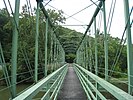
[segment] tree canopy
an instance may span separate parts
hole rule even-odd
[[[33,14],[31,14],[29,13],[26,5],[25,4],[22,8],[22,11],[19,18],[20,19],[19,24],[20,22],[19,29],[19,39],[18,58],[18,73],[26,71],[27,69],[25,61],[27,59],[29,62],[30,60],[31,68],[34,69],[34,55],[35,49],[34,44],[35,46],[35,28],[36,20],[35,22],[36,17],[35,15],[36,11],[35,8]],[[47,11],[50,17],[52,22],[55,26],[56,29],[57,27],[56,33],[58,37],[59,40],[66,51],[66,60],[71,63],[72,63],[75,58],[75,53],[77,53],[73,50],[76,50],[83,34],[74,30],[73,30],[60,26],[59,23],[65,23],[66,18],[63,16],[63,12],[64,11],[60,10],[56,12],[55,10],[47,9]],[[12,21],[13,19],[11,15],[10,18],[5,8],[1,9],[0,10],[0,41],[2,44],[3,49],[5,58],[7,65],[9,73],[10,73],[11,61],[11,53],[12,33]],[[44,44],[45,22],[45,18],[42,12],[40,10],[39,31],[39,57],[39,67],[44,66]],[[119,46],[120,39],[116,37],[113,37],[109,35],[108,34],[109,52],[109,69],[111,69],[114,61],[114,58],[117,52],[117,48],[121,46],[120,44]],[[100,68],[104,68],[104,48],[103,50],[104,44],[104,35],[101,33],[97,35],[98,41],[98,64]],[[126,51],[126,46],[124,46],[118,62],[116,66],[115,65],[115,70],[118,71],[126,72],[127,70],[127,65],[126,60],[127,62]],[[89,38],[93,38],[87,43],[89,44],[89,42],[92,44],[92,47],[90,48],[88,44],[88,53],[91,48],[92,52],[94,58],[95,54],[94,56],[94,49],[95,51],[93,44],[94,44],[94,38],[92,37],[88,36],[88,41],[89,39]],[[50,43],[51,35],[49,30],[48,39],[48,54],[50,54],[50,48],[51,41]],[[18,78],[28,77],[26,76],[22,76],[22,75]],[[25,54],[26,56],[26,58],[24,56]],[[115,75],[116,76],[120,74]]]

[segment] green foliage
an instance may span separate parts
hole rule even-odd
[[[3,74],[2,70],[0,70],[0,78],[2,78]]]
[[[58,10],[58,12],[57,12],[54,10],[48,9],[47,11],[50,17],[53,24],[58,25],[60,23],[65,23],[66,18],[63,16],[63,12],[64,13],[62,10]]]
[[[112,74],[113,77],[120,77],[123,75],[119,72],[126,72],[127,70],[127,63],[126,50],[126,46],[123,47],[122,52],[116,65],[117,66],[113,66],[114,62],[116,61],[115,57],[117,52],[118,52],[118,49],[122,46],[118,43],[120,43],[120,39],[117,37],[115,38],[111,36],[108,33],[108,60],[109,70],[111,70],[115,71]],[[98,43],[98,68],[100,69],[97,69],[101,72],[98,74],[102,77],[104,77],[105,60],[104,51],[104,35],[105,34],[101,33],[97,35]],[[91,56],[95,57],[94,51],[95,53],[94,41],[93,43],[94,39],[92,37],[91,42],[92,47],[91,47],[93,55]],[[109,72],[110,75],[110,71]]]
[[[74,60],[76,56],[74,56],[76,55],[71,53],[67,55],[66,56],[66,62],[71,63],[73,63]]]
[[[28,8],[25,4],[22,8],[22,12],[20,13],[19,26],[19,36],[18,55],[18,73],[24,72],[28,71],[27,65],[25,61],[25,60],[29,60],[31,65],[32,70],[34,70],[34,64],[35,48],[36,20],[36,15],[35,17],[36,9],[34,9],[34,11],[32,15],[30,15],[28,11]],[[59,23],[65,23],[65,18],[63,15],[63,11],[61,10],[57,11],[49,9],[47,10],[52,22],[55,26],[54,29],[56,29],[56,33],[57,37],[60,41],[66,52],[66,61],[72,63],[75,58],[75,52],[78,47],[79,42],[81,41],[81,36],[82,38],[83,34],[74,30],[73,30],[59,26]],[[7,64],[11,65],[11,52],[12,34],[12,26],[13,28],[12,22],[13,18],[8,16],[8,13],[7,13],[5,8],[1,9],[0,10],[0,40],[2,43],[5,59]],[[44,49],[45,33],[45,28],[46,26],[44,14],[40,11],[39,30],[39,66],[40,70],[38,71],[42,71],[44,66],[44,59],[45,53],[44,54],[45,47]],[[111,69],[113,64],[115,55],[116,55],[117,49],[120,45],[118,45],[120,41],[120,39],[119,38],[115,38],[108,35],[109,47],[109,69]],[[98,41],[98,62],[99,68],[104,68],[104,35],[98,31],[98,37],[97,35]],[[127,63],[124,63],[127,61],[126,52],[126,47],[124,46],[122,53],[116,67],[115,66],[115,71],[126,72],[127,67]],[[94,49],[95,51],[94,42],[94,38],[88,36],[88,39],[91,38],[91,43],[92,47],[90,48],[88,42],[88,54],[90,49],[92,50],[93,62],[94,60]],[[51,42],[51,31],[50,31],[48,33],[48,60],[50,60],[50,54],[51,46],[50,48]],[[20,80],[25,78],[30,74],[25,74],[27,75],[23,75],[19,76]],[[120,77],[121,76],[117,73],[113,73],[114,76]],[[51,71],[50,66],[49,64],[48,73],[52,72]],[[10,66],[8,66],[8,70],[10,74]],[[25,57],[22,55],[26,55],[27,53],[27,58],[23,58]],[[103,69],[99,72],[104,73]],[[51,28],[52,27],[49,27],[49,31]],[[25,50],[26,54],[23,52]]]

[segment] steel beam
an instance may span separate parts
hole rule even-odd
[[[45,78],[47,75],[47,68],[48,70],[47,65],[47,49],[48,45],[47,47],[48,43],[48,18],[46,18],[46,26],[45,39]]]
[[[86,35],[92,24],[95,17],[96,17],[100,10],[99,8],[101,8],[103,3],[104,1],[105,3],[105,0],[101,0],[103,1],[99,1],[101,2],[99,3],[97,8],[96,9],[93,15],[87,28],[85,32],[83,37],[82,38],[80,43],[79,44],[79,45],[80,46],[84,39]],[[78,50],[79,47],[77,49]]]
[[[124,91],[115,86],[101,78],[96,75],[92,73],[80,66],[76,64],[75,64],[77,68],[78,66],[78,70],[79,69],[85,73],[96,82],[110,93],[119,100],[133,100],[133,96],[132,96]]]
[[[33,97],[38,93],[39,93],[39,92],[43,87],[44,89],[45,84],[46,86],[48,82],[49,83],[51,79],[52,79],[60,73],[66,68],[67,64],[66,64],[51,74],[49,75],[45,78],[40,81],[36,84],[34,85],[24,92],[20,94],[20,95],[13,99],[11,100],[32,100]]]
[[[125,19],[125,26],[127,24],[126,34],[127,40],[127,57],[128,71],[128,92],[129,94],[133,94],[133,60],[132,62],[133,58],[132,46],[131,33],[130,22],[129,7],[129,1],[127,0],[122,0],[124,1],[124,5]]]
[[[103,0],[103,12],[104,26],[104,45],[105,59],[105,79],[107,82],[108,78],[108,42],[107,33],[106,20],[106,13],[105,6],[105,2]]]
[[[40,2],[37,2],[36,16],[36,30],[35,43],[35,75],[34,77],[35,79],[34,78],[35,84],[38,80],[38,45],[39,31],[39,10]]]
[[[95,73],[98,77],[98,46],[97,39],[97,35],[96,22],[96,18],[94,19],[94,23],[95,37]],[[99,100],[100,100],[100,99],[97,93],[96,94],[96,99]],[[98,91],[98,83],[96,81],[96,88]]]
[[[13,96],[12,94],[13,98],[12,96],[13,99],[16,95],[16,84],[17,82],[16,81],[17,77],[16,79],[17,71],[17,57],[18,43],[18,33],[19,29],[18,31],[19,23],[19,12],[20,4],[20,0],[15,0],[15,13],[13,17],[14,17],[13,25],[14,25],[13,33],[12,44],[12,51],[11,64],[12,68],[11,66],[11,85],[12,83],[11,88],[12,92]]]

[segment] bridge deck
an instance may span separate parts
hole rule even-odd
[[[83,89],[77,76],[76,77],[76,73],[75,73],[73,68],[71,64],[68,69],[68,71],[65,78],[59,93],[58,98],[57,100],[87,100],[87,97]]]

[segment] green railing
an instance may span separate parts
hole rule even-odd
[[[107,100],[107,98],[101,93],[100,89],[102,86],[102,90],[103,89],[107,92],[105,93],[110,93],[113,97],[119,100],[133,100],[133,96],[132,96],[129,94],[120,89],[108,82],[92,73],[80,66],[76,64],[73,65],[75,65],[74,68],[77,75],[86,93],[89,100],[93,99],[95,100],[99,98],[99,99],[103,100]],[[99,87],[99,88],[97,87],[98,85]]]
[[[48,76],[37,83],[30,88],[25,91],[13,99],[14,100],[30,100],[34,98],[36,94],[37,95],[40,91],[44,91],[44,94],[42,98],[40,98],[38,99],[45,100],[56,100],[58,92],[59,92],[61,86],[65,76],[67,72],[68,67],[67,67],[68,65],[66,64],[51,74],[49,75]]]

